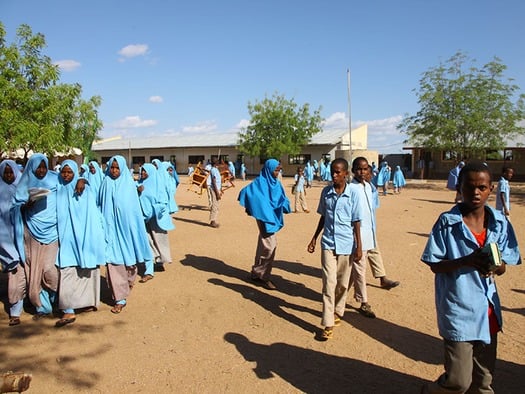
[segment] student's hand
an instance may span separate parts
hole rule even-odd
[[[510,216],[510,212],[506,207],[504,210],[504,215],[506,216]]]
[[[359,262],[361,260],[362,256],[362,251],[363,250],[359,249],[354,252],[353,257],[352,257],[354,262]]]
[[[316,239],[312,239],[309,244],[308,243],[307,249],[309,253],[314,253],[315,249],[316,241]]]
[[[79,178],[76,185],[75,189],[75,193],[78,195],[82,195],[83,191],[85,190],[85,186],[87,182],[85,179],[81,178]]]
[[[144,189],[144,187],[145,186],[141,185],[137,187],[137,191],[140,195],[143,191]]]
[[[491,273],[491,262],[490,258],[488,254],[482,251],[482,248],[479,248],[466,257],[466,265],[474,268],[484,277],[488,277]]]

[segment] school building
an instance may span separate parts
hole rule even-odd
[[[104,164],[113,156],[118,154],[126,158],[128,164],[136,172],[142,164],[157,159],[174,163],[179,174],[187,173],[189,165],[196,166],[199,162],[204,164],[209,160],[216,158],[234,162],[238,170],[240,163],[245,162],[247,174],[252,175],[258,174],[264,161],[258,157],[248,157],[242,154],[237,148],[238,138],[238,133],[225,133],[221,134],[170,136],[160,136],[128,139],[118,137],[97,141],[93,144],[92,149],[99,162]],[[329,161],[339,157],[343,157],[350,161],[350,136],[347,130],[323,130],[323,131],[313,136],[309,144],[304,146],[300,154],[294,155],[285,155],[280,158],[284,176],[293,176],[296,172],[297,166],[304,165],[309,161],[325,159]],[[378,162],[378,152],[367,150],[368,128],[366,124],[352,130],[351,138],[352,150],[351,157],[364,156],[370,161]]]

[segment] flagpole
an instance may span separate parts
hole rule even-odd
[[[348,104],[348,119],[349,139],[349,164],[352,165],[352,144],[351,123],[351,105],[350,84],[350,70],[348,67],[347,72],[347,84]]]

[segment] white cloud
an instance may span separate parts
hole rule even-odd
[[[238,130],[245,129],[250,125],[250,120],[245,119],[241,119],[234,127],[234,130]]]
[[[74,60],[59,60],[52,63],[58,66],[61,70],[69,72],[69,71],[73,71],[80,67],[81,63]]]
[[[163,102],[163,98],[160,96],[153,96],[149,97],[149,102],[156,103],[161,103]]]
[[[371,150],[375,150],[381,153],[399,153],[403,152],[404,141],[407,137],[406,135],[399,132],[396,127],[402,120],[402,115],[397,115],[388,118],[376,120],[362,121],[357,121],[354,127],[364,124],[368,124],[368,148]]]
[[[203,133],[215,131],[217,130],[217,124],[215,121],[207,120],[209,121],[204,121],[200,122],[195,125],[191,126],[184,126],[182,129],[183,132],[188,133]]]
[[[347,118],[345,113],[343,112],[336,112],[327,117],[322,123],[322,128],[325,129],[344,129],[344,128],[348,129],[348,118]]]
[[[113,128],[114,127],[118,129],[137,128],[142,128],[154,126],[158,123],[156,120],[144,120],[137,116],[128,116],[123,119],[118,121],[113,124]]]
[[[132,58],[138,56],[143,56],[147,54],[149,48],[147,44],[132,44],[124,47],[118,51],[118,54],[122,56],[125,59],[121,59],[122,61],[126,59]]]

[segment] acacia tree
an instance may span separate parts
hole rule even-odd
[[[0,153],[9,153],[21,148],[27,153],[31,150],[53,155],[57,151],[67,152],[74,147],[81,149],[87,155],[91,145],[102,125],[97,116],[97,108],[101,102],[100,97],[95,96],[86,101],[81,98],[82,89],[79,84],[67,84],[59,83],[60,73],[58,67],[52,64],[51,59],[42,53],[46,45],[43,34],[34,34],[28,25],[21,25],[17,30],[17,42],[8,46],[5,41],[5,28],[0,24]]]
[[[490,150],[499,150],[505,148],[505,141],[525,132],[518,123],[525,118],[524,94],[518,94],[519,87],[512,83],[512,79],[505,79],[503,74],[507,67],[497,57],[479,69],[473,65],[467,66],[467,62],[474,63],[475,59],[469,59],[463,52],[458,52],[444,64],[431,68],[424,73],[420,81],[420,88],[416,93],[421,109],[414,115],[405,115],[397,128],[408,135],[408,142],[412,144],[430,149],[455,151],[461,156],[468,156],[482,158],[483,154]]]
[[[253,157],[258,156],[262,158],[279,158],[284,154],[298,154],[303,146],[307,144],[313,135],[321,131],[322,116],[320,116],[321,106],[311,114],[309,103],[304,104],[301,108],[293,99],[288,100],[283,96],[275,92],[271,98],[265,97],[262,101],[248,104],[248,110],[251,117],[250,124],[239,133],[239,150]]]

